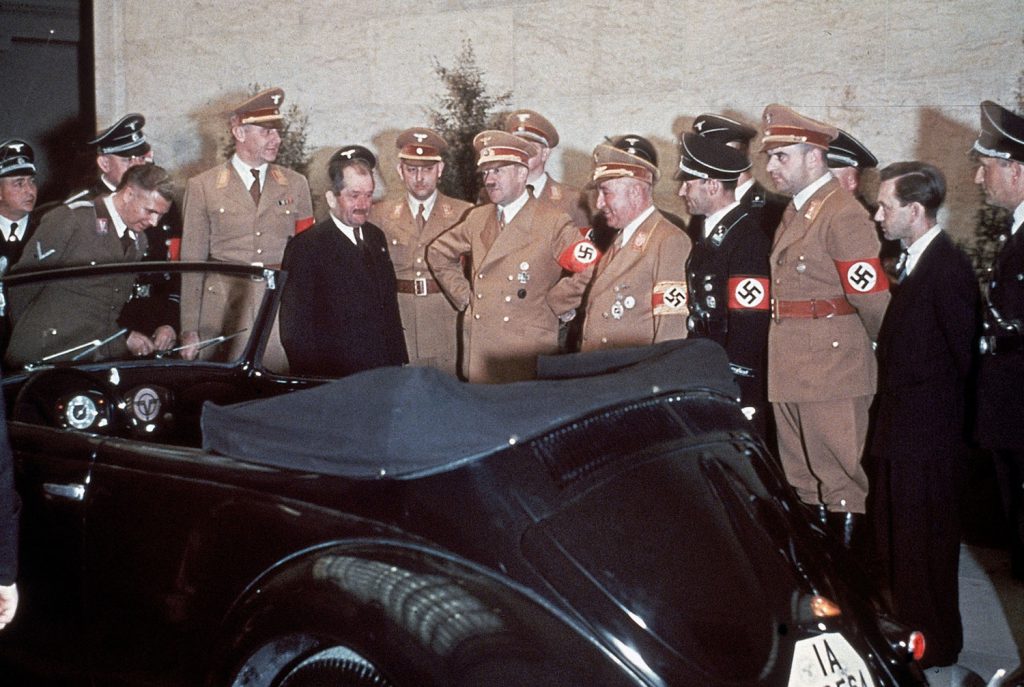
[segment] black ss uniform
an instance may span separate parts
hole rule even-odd
[[[978,388],[977,437],[983,447],[993,450],[1004,505],[1012,530],[1012,559],[1014,576],[1024,580],[1024,464],[1024,347],[1024,226],[1007,238],[996,258],[988,286],[984,327],[981,343],[981,358]]]
[[[739,205],[727,213],[704,239],[700,220],[694,222],[698,238],[694,243],[687,265],[690,313],[687,324],[689,335],[710,338],[724,347],[740,387],[742,405],[756,408],[753,423],[762,436],[766,436],[769,409],[766,392],[766,371],[767,337],[770,317],[769,268],[770,241],[745,208]]]

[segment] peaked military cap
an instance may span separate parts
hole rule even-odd
[[[738,179],[741,173],[750,169],[751,163],[747,156],[723,142],[694,133],[688,132],[681,137],[679,170],[674,177],[678,180],[703,179],[712,179],[726,181],[733,181]]]
[[[399,150],[398,155],[399,159],[411,161],[439,162],[443,160],[443,153],[447,150],[448,145],[444,138],[431,129],[420,127],[414,127],[401,132],[396,140],[396,146]]]
[[[526,109],[519,109],[506,116],[505,121],[505,131],[534,142],[552,148],[557,146],[560,139],[557,131],[552,123],[537,112]]]
[[[528,160],[539,153],[538,145],[519,136],[504,131],[492,130],[485,130],[476,135],[473,142],[474,147],[478,154],[477,166],[481,167],[491,163],[528,165]]]
[[[762,116],[764,132],[762,139],[762,151],[778,147],[804,143],[826,149],[839,133],[837,128],[810,118],[782,105],[773,104],[766,107]]]
[[[260,92],[246,100],[234,109],[232,113],[233,121],[241,125],[251,124],[269,128],[281,129],[283,125],[283,116],[279,110],[285,98],[284,91],[280,88],[271,88]]]
[[[0,177],[36,175],[36,169],[34,162],[34,152],[29,144],[19,139],[9,139],[0,144]]]
[[[143,130],[145,118],[141,113],[128,113],[114,124],[101,132],[88,143],[98,147],[97,152],[102,155],[114,154],[123,157],[134,157],[144,155],[150,151],[150,145],[146,140]]]
[[[656,165],[641,155],[635,155],[607,143],[602,143],[595,148],[592,156],[594,167],[591,181],[589,186],[593,187],[608,179],[621,178],[633,178],[653,185],[660,178],[660,173]]]
[[[347,145],[336,151],[331,157],[329,161],[329,165],[337,161],[343,160],[344,161],[361,160],[367,164],[372,169],[376,168],[377,161],[376,157],[370,150],[363,146],[359,145]]]
[[[973,146],[973,151],[985,156],[1012,160],[1024,163],[1024,118],[991,101],[983,101],[980,106],[981,131]]]
[[[748,142],[756,136],[756,129],[740,122],[718,114],[705,113],[698,116],[692,124],[692,131],[703,137],[724,143],[735,142]]]
[[[829,145],[826,154],[828,168],[835,168],[852,167],[860,169],[872,168],[877,166],[878,160],[864,145],[844,130],[838,129],[838,135]]]
[[[610,139],[610,145],[631,155],[642,158],[657,167],[658,163],[658,158],[656,150],[652,143],[645,138],[634,134],[627,134]]]

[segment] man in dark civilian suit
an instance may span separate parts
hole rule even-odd
[[[681,181],[679,192],[699,229],[687,265],[688,299],[690,310],[686,325],[691,336],[711,338],[725,348],[734,374],[740,387],[743,411],[762,437],[767,437],[769,407],[767,402],[766,375],[767,337],[770,317],[769,276],[770,241],[735,198],[736,179],[752,164],[746,156],[728,145],[691,133],[682,136],[679,169],[675,178]]]
[[[927,669],[954,665],[964,642],[958,600],[958,565],[960,545],[959,504],[964,485],[966,461],[965,404],[978,325],[979,293],[970,260],[936,222],[936,214],[945,197],[946,182],[941,172],[932,165],[916,161],[895,163],[881,170],[876,218],[888,240],[899,240],[904,247],[900,277],[879,333],[877,351],[880,366],[877,417],[870,450],[878,458],[873,505],[879,553],[889,575],[894,611],[900,620],[926,634],[927,646],[921,665]]]
[[[752,221],[772,240],[790,198],[770,191],[754,179],[752,170],[748,169],[739,176],[735,193],[736,199],[749,214]],[[756,136],[756,130],[752,127],[722,115],[705,113],[698,116],[692,124],[692,131],[703,137],[726,144],[738,150],[749,158],[750,141]],[[690,238],[695,240],[692,234],[693,228],[689,228]]]
[[[988,284],[978,390],[978,418],[977,437],[982,446],[993,451],[1003,502],[1011,528],[1012,574],[1018,579],[1024,580],[1024,242],[1024,119],[990,101],[981,103],[981,134],[972,148],[980,161],[974,181],[983,187],[987,204],[1006,209],[1013,213],[994,263]]]
[[[376,159],[370,151],[361,146],[347,146],[336,152],[329,161],[328,172],[332,187],[325,195],[331,212],[329,218],[290,240],[284,252],[283,267],[287,274],[282,295],[280,321],[282,341],[292,374],[324,377],[340,377],[376,367],[406,364],[408,359],[398,306],[395,270],[388,254],[386,238],[380,229],[366,220],[371,207],[375,184],[373,175]]]

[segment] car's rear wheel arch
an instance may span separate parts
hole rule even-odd
[[[284,678],[308,659],[337,647],[369,665],[371,682],[338,682],[355,685],[424,685],[527,683],[535,685],[562,684],[580,676],[592,684],[636,684],[611,655],[559,612],[514,583],[437,552],[401,544],[334,546],[308,553],[285,562],[248,590],[224,626],[223,638],[212,655],[225,658],[210,674],[209,684],[243,687],[290,687]],[[328,670],[339,668],[325,660],[318,664]],[[303,669],[303,674],[315,672],[312,667]],[[356,672],[351,664],[341,669]]]

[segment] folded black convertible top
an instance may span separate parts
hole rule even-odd
[[[251,462],[299,470],[361,478],[399,477],[437,468],[462,459],[471,459],[535,437],[551,429],[601,409],[670,392],[707,389],[735,398],[739,396],[723,349],[708,340],[667,342],[645,347],[542,358],[538,368],[543,380],[497,385],[465,384],[437,370],[422,367],[380,368],[295,393],[222,407],[207,403],[202,416],[203,449]]]

